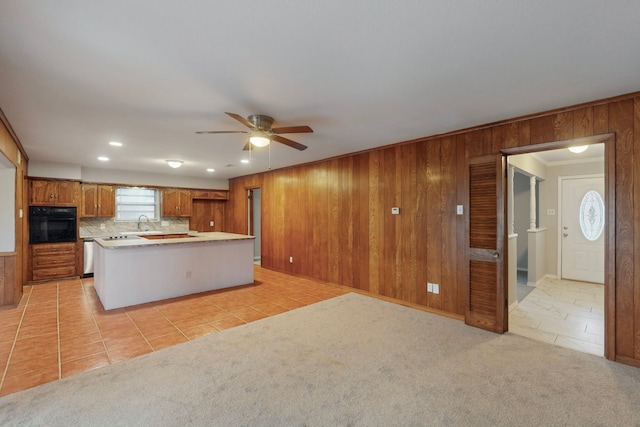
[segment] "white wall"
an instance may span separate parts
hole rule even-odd
[[[204,189],[228,189],[229,185],[228,180],[222,179],[201,178],[167,174],[157,174],[97,168],[86,168],[72,164],[29,161],[28,175],[34,177],[80,180],[88,182],[99,182],[130,185],[143,185],[167,187],[195,188]]]
[[[527,270],[528,266],[528,235],[527,231],[529,227],[530,217],[530,186],[529,177],[517,171],[514,175],[514,187],[513,191],[514,199],[514,217],[513,221],[514,227],[514,232],[518,234],[517,241],[517,266],[519,270]]]
[[[16,171],[14,166],[0,152],[0,245],[0,252],[15,252],[15,238],[16,240],[15,229],[16,216],[15,207],[15,179]]]

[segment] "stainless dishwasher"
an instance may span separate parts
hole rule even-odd
[[[83,250],[84,254],[83,269],[83,277],[92,277],[94,272],[93,255],[93,247],[94,243],[93,239],[84,239]]]

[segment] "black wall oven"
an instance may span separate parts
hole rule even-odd
[[[32,206],[29,209],[29,244],[69,242],[75,242],[77,238],[77,216],[76,207]]]

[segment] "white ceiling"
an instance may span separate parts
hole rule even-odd
[[[640,90],[640,2],[629,0],[520,0],[431,0],[269,0],[192,0],[185,2],[166,0],[0,0],[0,104],[31,160],[78,164],[87,167],[224,179],[268,169],[269,149],[254,150],[252,166],[241,165],[246,135],[195,135],[196,130],[245,130],[242,125],[224,114],[225,110],[242,115],[265,114],[276,118],[275,126],[310,125],[315,133],[286,136],[310,147],[305,152],[272,143],[271,168],[297,164]],[[184,160],[184,167],[170,171],[165,159]],[[111,139],[124,142],[118,150],[107,145]],[[96,160],[102,154],[112,159],[106,163]]]

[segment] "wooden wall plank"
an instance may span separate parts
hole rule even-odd
[[[339,284],[353,287],[354,268],[353,247],[354,222],[353,213],[353,180],[352,176],[353,166],[353,156],[340,158],[338,162],[339,190],[340,205],[339,214],[339,233],[338,231],[340,253],[339,266]]]
[[[608,115],[609,109],[607,104],[593,106],[593,131],[594,135],[605,134],[609,132],[609,122]]]
[[[441,289],[442,309],[448,312],[456,312],[458,304],[457,275],[457,253],[463,249],[457,246],[457,240],[452,237],[457,235],[457,226],[456,203],[457,199],[456,190],[457,172],[456,167],[457,163],[456,140],[453,136],[442,139],[440,150],[441,165],[440,195],[442,207],[442,245]]]
[[[391,208],[398,205],[396,201],[397,190],[396,187],[396,159],[397,147],[392,147],[383,150],[381,173],[382,192],[381,201],[383,207],[382,220],[384,227],[384,231],[381,237],[383,244],[382,261],[379,266],[380,270],[381,286],[382,295],[394,298],[400,298],[400,293],[397,288],[396,277],[396,272],[399,267],[396,262],[397,258],[396,235],[396,222],[398,219],[396,215],[391,215]]]
[[[586,107],[573,111],[573,138],[577,138],[590,136],[594,135],[593,130],[593,107]]]
[[[383,206],[380,201],[382,184],[381,183],[381,160],[382,150],[377,150],[369,153],[368,171],[369,169],[369,188],[368,192],[369,208],[368,224],[369,234],[369,291],[378,294],[382,294],[381,277],[381,270],[380,266],[383,265],[383,244],[382,237],[384,233]]]
[[[465,149],[467,153],[467,157],[475,157],[484,155],[485,151],[485,147],[487,140],[491,141],[492,132],[490,128],[486,130],[479,130],[466,133],[460,136],[465,139]]]
[[[417,273],[416,247],[417,243],[416,227],[417,205],[417,196],[416,192],[417,180],[416,143],[412,143],[400,146],[400,156],[401,172],[399,181],[401,185],[400,194],[401,195],[399,221],[400,229],[398,243],[400,249],[398,253],[398,262],[401,267],[399,271],[399,284],[402,291],[401,296],[402,300],[415,303],[417,299],[416,283]]]
[[[640,240],[637,228],[640,224],[640,173],[636,170],[634,170],[633,178],[634,178],[633,186],[634,190],[634,209],[633,213],[634,235],[633,261],[634,269],[632,282],[634,287],[634,313],[633,317],[634,331],[634,359],[640,360],[640,284],[634,275],[639,272],[637,267],[639,263],[637,260],[640,255]],[[633,129],[634,130],[633,139],[633,148],[634,146],[633,156],[635,169],[640,165],[640,97],[635,97],[634,102]]]
[[[469,296],[469,276],[468,267],[469,263],[467,247],[468,249],[468,238],[469,233],[467,227],[466,215],[468,215],[468,171],[464,137],[457,136],[456,141],[456,191],[457,199],[456,204],[463,206],[463,215],[457,215],[456,226],[456,243],[459,250],[457,254],[456,265],[458,274],[456,278],[457,293],[458,297],[455,313],[464,314]]]
[[[532,145],[548,142],[554,140],[554,116],[544,116],[540,117],[534,118],[530,120],[531,144]]]
[[[428,299],[426,285],[428,280],[427,273],[427,248],[429,241],[427,222],[427,212],[429,208],[429,202],[427,192],[428,173],[427,172],[428,163],[427,159],[428,145],[431,142],[420,142],[416,144],[416,209],[415,232],[417,236],[416,243],[416,281],[415,285],[416,303],[425,306],[428,304]]]
[[[354,244],[354,287],[363,290],[369,290],[370,262],[370,258],[368,255],[370,252],[369,244],[370,240],[369,223],[370,210],[369,203],[369,152],[354,158],[354,172],[353,176],[354,188],[354,205],[353,209],[354,227],[353,246]]]
[[[518,123],[509,123],[511,124],[506,124],[500,127],[502,134],[502,145],[498,147],[495,151],[489,154],[499,153],[501,149],[506,148],[510,148],[519,146],[520,134],[520,129]]]
[[[633,217],[634,183],[633,172],[634,168],[633,127],[633,100],[626,100],[609,104],[609,131],[616,133],[616,218],[615,222],[616,234],[616,353],[621,356],[632,358],[634,353],[634,252],[634,230]]]
[[[427,199],[428,203],[427,218],[427,235],[428,239],[427,252],[427,277],[429,282],[442,285],[442,242],[443,238],[442,225],[442,217],[441,172],[441,149],[442,141],[440,139],[428,142],[427,151]],[[428,293],[428,306],[432,308],[442,309],[442,292],[445,291],[441,288],[439,294],[432,293]]]
[[[338,224],[345,219],[340,218],[340,205],[338,159],[334,159],[329,162],[328,175],[328,206],[329,212],[328,222],[325,229],[328,234],[328,269],[327,280],[338,284],[340,279],[339,273],[340,263],[340,248],[339,231]]]
[[[530,122],[531,121],[527,120],[525,121],[519,122],[519,146],[526,146],[531,144],[531,137]]]
[[[574,137],[573,134],[574,127],[573,122],[574,113],[570,111],[568,112],[559,113],[553,116],[553,128],[554,132],[552,141],[556,141],[572,139]]]

